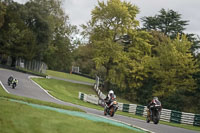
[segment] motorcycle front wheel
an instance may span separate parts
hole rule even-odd
[[[150,122],[150,118],[147,116],[146,118],[146,122],[149,123]]]
[[[104,109],[104,110],[104,114],[106,117],[107,113],[106,109]]]
[[[110,110],[110,116],[113,117],[114,115],[114,107],[111,107]]]
[[[12,87],[14,90],[16,86],[16,84],[13,84]]]

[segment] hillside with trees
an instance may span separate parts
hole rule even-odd
[[[62,8],[62,0],[33,0],[29,1],[24,4],[20,4],[11,0],[0,0],[0,63],[5,64],[8,57],[12,58],[12,66],[15,66],[15,61],[20,58],[27,60],[38,60],[46,63],[49,69],[68,72],[71,70],[72,65],[80,67],[81,73],[89,75],[94,78],[96,74],[102,79],[103,83],[102,89],[106,91],[113,89],[117,95],[122,97],[134,103],[145,105],[151,100],[153,96],[158,96],[162,103],[164,108],[181,111],[199,113],[200,107],[200,57],[198,53],[198,49],[200,45],[200,39],[193,34],[184,33],[185,27],[190,24],[188,20],[182,20],[181,14],[175,11],[162,9],[154,16],[146,16],[142,18],[143,25],[135,18],[139,12],[139,7],[129,2],[117,0],[100,1],[91,12],[91,18],[87,23],[82,25],[82,32],[78,33],[78,28],[69,22],[69,17]],[[76,34],[88,41],[73,40]]]

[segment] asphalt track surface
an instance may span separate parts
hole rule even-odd
[[[66,102],[61,101],[51,96],[37,85],[31,80],[29,78],[30,74],[26,74],[10,70],[0,68],[0,82],[1,80],[3,84],[7,91],[12,94],[19,96],[23,96],[26,97],[55,103],[65,105],[76,107],[77,107],[85,111],[90,114],[94,114],[103,117],[105,117],[120,121],[148,130],[152,132],[159,133],[199,133],[198,131],[194,131],[181,128],[164,125],[162,124],[158,124],[156,125],[152,123],[146,123],[146,121],[128,117],[119,115],[115,115],[114,117],[104,116],[102,111],[81,106]],[[10,75],[12,75],[19,80],[19,82],[16,88],[14,89],[7,85],[7,80]],[[78,93],[77,96],[78,98]]]

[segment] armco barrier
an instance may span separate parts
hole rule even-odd
[[[181,123],[186,124],[188,124],[192,125],[193,124],[195,115],[191,113],[188,113],[182,112],[181,121]]]
[[[144,108],[145,107],[141,105],[137,105],[136,109],[136,113],[134,114],[141,116],[143,116]]]
[[[181,123],[181,120],[182,112],[172,110],[171,113],[171,115],[170,122],[179,123]]]
[[[170,122],[171,114],[171,110],[166,109],[162,109],[160,119],[164,121]]]
[[[143,115],[145,118],[147,115],[147,106],[144,106],[144,110]]]
[[[129,112],[129,104],[123,104],[123,106],[122,111],[125,112]]]
[[[136,104],[129,104],[129,111],[130,113],[134,113],[135,114],[137,106]]]
[[[193,125],[196,126],[200,126],[200,114],[195,114],[194,121]]]
[[[98,104],[99,102],[99,98],[98,98],[93,95],[88,95],[81,92],[79,92],[79,99],[81,100],[95,104]]]
[[[118,110],[122,111],[123,109],[123,103],[118,103]]]
[[[84,93],[80,92],[79,93],[79,98],[80,100],[84,100]]]

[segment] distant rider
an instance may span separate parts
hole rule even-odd
[[[8,83],[9,85],[12,84],[14,78],[12,74],[8,79]]]
[[[114,95],[114,91],[112,90],[110,90],[108,94],[104,100],[105,100],[107,105],[109,106],[112,101],[112,99],[115,99],[117,97]]]
[[[11,84],[16,83],[16,86],[18,84],[18,80],[14,78],[12,82],[13,83]]]
[[[147,105],[147,109],[148,108],[150,112],[150,116],[152,116],[152,110],[155,105],[160,105],[161,107],[160,111],[159,109],[160,112],[162,108],[161,104],[161,103],[158,99],[158,97],[154,97],[152,101]]]

